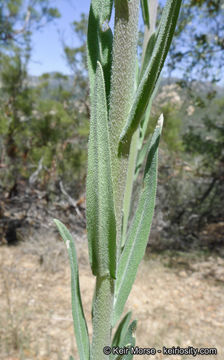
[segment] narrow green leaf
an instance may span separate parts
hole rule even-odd
[[[131,204],[132,193],[134,181],[135,172],[136,166],[136,162],[138,145],[139,135],[139,131],[137,130],[133,136],[132,139],[129,156],[127,173],[125,190],[123,204],[123,209],[122,230],[122,238],[121,247],[123,248],[126,238],[126,234],[127,230]]]
[[[101,63],[103,68],[105,81],[107,99],[109,103],[110,85],[111,68],[112,58],[112,49],[113,35],[111,30],[109,26],[109,21],[110,21],[113,3],[113,0],[92,0],[89,14],[88,29],[87,34],[88,66],[90,82],[90,96],[92,101],[94,89],[94,84],[97,65],[97,60]]]
[[[168,52],[175,29],[179,13],[181,2],[181,0],[167,0],[165,7],[164,7],[160,23],[156,36],[156,40],[152,55],[149,63],[142,78],[137,91],[135,97],[127,122],[120,137],[119,149],[119,153],[128,153],[130,145],[131,138],[134,132],[137,128],[145,111],[158,79]]]
[[[89,250],[90,262],[92,267],[92,271],[94,275],[104,276],[108,274],[115,279],[116,267],[116,226],[114,210],[113,190],[111,172],[111,161],[109,140],[108,121],[106,98],[103,71],[100,63],[98,62],[95,81],[95,85],[90,124],[90,131],[88,153],[88,168],[87,179],[86,202],[87,226]]]
[[[140,132],[139,140],[138,145],[139,143],[139,150],[137,155],[135,172],[134,177],[134,182],[137,178],[140,170],[145,159],[148,148],[151,140],[151,136],[147,139],[145,144],[143,144],[146,134],[150,117],[152,103],[155,96],[158,90],[159,84],[160,84],[160,80],[158,80],[155,88],[149,102],[145,113],[140,123],[140,127],[139,134]]]
[[[135,333],[137,325],[137,321],[135,319],[129,326],[125,336],[122,342],[122,348],[129,348],[129,350],[128,354],[120,355],[119,355],[114,359],[117,360],[131,360],[133,359],[133,355],[131,351],[131,348],[134,347],[136,342]]]
[[[121,236],[122,234],[121,248],[123,248],[126,238],[126,234],[128,223],[130,212],[131,201],[135,175],[136,162],[139,145],[139,131],[137,130],[133,136],[132,138],[129,155],[128,159],[128,163],[126,179],[126,183],[123,202],[123,207],[122,228]],[[138,61],[136,58],[135,90],[136,91],[138,85],[139,73],[139,66]]]
[[[143,17],[144,24],[149,28],[150,26],[149,12],[149,8],[148,3],[149,0],[141,0],[142,18]]]
[[[124,317],[120,323],[114,335],[112,343],[112,346],[117,346],[121,347],[124,345],[124,341],[128,328],[128,326],[130,322],[132,314],[131,312],[128,312]]]
[[[140,127],[139,134],[140,132],[139,141],[139,149],[141,149],[144,141],[145,139],[146,134],[148,127],[150,116],[152,103],[153,99],[153,94],[150,100],[145,113],[140,123],[139,129]]]
[[[152,104],[155,97],[158,91],[158,90],[160,83],[160,77],[157,82],[153,92],[151,96],[145,112],[144,115],[141,120],[140,125],[140,135],[139,144],[139,148],[140,150],[145,139],[146,134],[150,118]]]
[[[150,136],[145,144],[144,143],[141,149],[138,153],[137,159],[136,162],[136,166],[135,170],[134,179],[135,180],[137,179],[138,175],[143,163],[149,148],[149,145],[151,141],[151,137]]]
[[[66,245],[68,252],[70,261],[71,275],[71,288],[72,308],[72,312],[73,318],[74,328],[76,339],[80,360],[88,360],[90,353],[89,347],[90,348],[89,342],[88,331],[86,322],[83,310],[79,283],[78,264],[76,252],[74,242],[72,236],[68,230],[63,223],[56,219],[53,219]]]
[[[152,55],[156,40],[156,33],[153,33],[150,37],[146,48],[144,58],[143,63],[141,67],[140,76],[140,82],[146,70],[149,63],[151,59]]]
[[[138,266],[143,257],[148,240],[154,211],[156,192],[158,157],[158,146],[163,123],[163,115],[161,115],[158,122],[151,139],[145,170],[143,188],[139,200],[137,209],[131,226],[130,227],[122,254],[118,264],[116,285],[115,288],[114,311],[113,316],[113,326],[121,316],[125,304],[135,279],[137,272]]]
[[[160,80],[158,80],[155,88],[149,102],[145,113],[140,123],[140,127],[139,134],[140,132],[139,140],[138,145],[139,143],[139,150],[137,155],[135,172],[134,177],[134,182],[137,178],[140,170],[145,159],[146,154],[149,147],[151,136],[147,139],[145,145],[144,142],[150,118],[151,108],[153,100],[158,90],[160,82]]]
[[[113,0],[92,0],[91,3],[95,14],[99,20],[99,22],[101,26],[106,22],[110,20],[112,11],[113,4]]]

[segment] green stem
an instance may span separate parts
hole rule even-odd
[[[139,8],[139,0],[115,0],[115,24],[113,48],[112,74],[111,81],[111,88],[110,109],[109,118],[111,141],[112,174],[114,191],[115,208],[117,235],[117,242],[118,260],[121,246],[121,233],[122,215],[124,191],[125,187],[127,172],[128,157],[124,156],[118,157],[118,149],[119,137],[127,119],[130,109],[133,96],[135,80],[136,59],[137,49],[138,28]]]
[[[126,235],[128,226],[128,222],[130,214],[130,210],[132,194],[134,179],[135,170],[137,154],[138,146],[139,134],[139,130],[137,129],[132,138],[130,149],[130,150],[127,173],[127,180],[125,189],[124,200],[123,225],[122,223],[122,241],[121,245],[123,249],[126,239]]]
[[[93,311],[93,334],[92,343],[91,360],[103,360],[108,359],[108,356],[103,353],[103,347],[111,345],[111,320],[110,322],[113,307],[114,285],[114,280],[107,276],[104,277],[97,277],[96,282],[95,297]]]

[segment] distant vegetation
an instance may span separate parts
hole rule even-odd
[[[80,47],[73,48],[63,44],[67,61],[73,74],[70,78],[60,73],[43,74],[40,78],[28,76],[27,69],[32,49],[30,34],[41,25],[40,21],[46,18],[46,22],[55,20],[60,14],[54,9],[50,9],[48,1],[37,1],[38,6],[29,13],[27,8],[21,17],[22,2],[10,0],[0,6],[0,38],[1,44],[0,61],[0,188],[2,193],[8,192],[21,180],[28,184],[33,172],[38,171],[33,186],[55,193],[61,179],[72,197],[78,198],[85,189],[87,146],[89,127],[89,96],[85,50],[87,18],[83,14],[80,21],[74,21],[73,27],[80,40]],[[162,137],[160,156],[159,184],[156,216],[154,220],[154,236],[151,244],[155,249],[176,248],[188,248],[196,246],[220,248],[224,243],[224,236],[217,242],[217,236],[204,237],[205,232],[209,232],[209,224],[221,224],[224,220],[223,205],[224,155],[223,151],[224,135],[224,105],[223,88],[214,83],[214,78],[201,81],[195,80],[193,76],[183,80],[171,77],[162,79],[153,105],[151,122],[147,132],[151,132],[160,112],[164,113],[165,122]],[[203,7],[203,17],[208,9],[200,2],[192,2],[192,15]],[[207,37],[197,41],[199,61],[202,47],[206,55]],[[177,40],[171,50],[168,69],[172,69],[172,57],[177,57]],[[19,17],[25,20],[20,33],[13,28],[14,24],[19,25]],[[179,31],[183,37],[184,24],[182,16]],[[221,28],[217,44],[216,50],[221,48]],[[26,24],[26,16],[30,16],[30,26]],[[188,1],[183,11],[190,11]],[[218,10],[213,5],[213,18]],[[180,64],[183,59],[179,53]]]

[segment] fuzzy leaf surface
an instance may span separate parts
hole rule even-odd
[[[143,257],[148,240],[154,211],[156,194],[158,158],[158,146],[163,123],[163,117],[161,114],[151,139],[147,159],[144,176],[143,188],[139,200],[136,212],[132,223],[130,227],[122,254],[119,261],[117,272],[117,277],[115,289],[115,295],[113,319],[113,325],[115,324],[122,314],[124,306],[131,290],[133,284],[136,277],[138,266]]]
[[[158,79],[166,58],[174,33],[179,13],[181,2],[181,0],[167,0],[166,4],[163,11],[158,30],[157,29],[156,39],[152,54],[149,62],[143,75],[136,93],[133,104],[131,109],[125,126],[120,137],[119,149],[119,153],[128,153],[131,139],[134,132],[138,126],[145,111]]]
[[[122,342],[122,348],[126,347],[130,349],[135,346],[136,341],[135,334],[136,329],[137,325],[137,321],[135,319],[129,326]],[[132,355],[130,350],[128,353],[129,354],[119,355],[114,359],[117,360],[132,360],[133,358],[133,353]]]
[[[111,16],[112,8],[113,4],[113,0],[92,0],[90,8],[89,15],[87,37],[87,53],[88,65],[90,84],[90,93],[91,101],[93,95],[96,70],[97,66],[97,61],[99,61],[102,65],[104,72],[106,91],[108,101],[109,101],[110,85],[111,66],[112,60],[112,49],[113,35],[109,25],[108,26]]]
[[[133,136],[132,139],[129,156],[127,173],[126,184],[123,203],[123,207],[122,238],[121,247],[123,248],[126,238],[126,233],[128,225],[128,221],[130,213],[131,203],[134,179],[136,166],[137,153],[139,140],[139,131],[137,130]]]
[[[149,144],[151,140],[151,138],[149,138],[147,142],[144,144],[143,145],[141,149],[138,153],[137,159],[136,162],[135,175],[134,180],[136,180],[138,176],[140,170],[146,156],[149,146]]]
[[[159,85],[160,81],[157,81],[157,83],[149,102],[145,113],[140,123],[139,130],[140,128],[140,133],[139,140],[138,145],[139,143],[139,150],[137,155],[136,166],[135,170],[134,181],[137,179],[139,172],[144,161],[148,150],[151,139],[151,136],[147,139],[145,144],[143,143],[144,141],[148,125],[150,118],[151,108],[153,100],[157,92]]]
[[[86,201],[87,226],[90,262],[93,274],[101,277],[109,274],[113,278],[115,278],[116,268],[116,226],[114,209],[113,190],[111,172],[111,161],[109,140],[108,121],[106,97],[103,71],[100,63],[98,62],[95,80],[95,84],[90,125],[90,130],[88,152],[88,169],[87,178]]]
[[[124,341],[128,328],[131,319],[132,313],[130,312],[128,312],[124,317],[120,323],[114,335],[112,343],[112,346],[117,346],[121,347],[124,346]]]
[[[145,72],[147,67],[151,59],[151,58],[155,44],[156,40],[156,33],[154,32],[150,37],[147,45],[144,58],[143,63],[141,67],[140,78],[140,82]]]
[[[73,318],[74,328],[76,339],[80,360],[88,360],[90,355],[90,349],[88,333],[87,326],[83,310],[81,297],[80,290],[79,281],[78,264],[75,246],[72,236],[66,226],[58,220],[54,218],[54,221],[66,245],[68,252],[70,262],[71,276],[71,288],[72,310],[72,314]],[[71,357],[70,355],[70,359],[74,359]]]

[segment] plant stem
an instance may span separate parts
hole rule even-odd
[[[91,360],[103,360],[108,359],[108,356],[103,353],[103,347],[111,345],[111,317],[113,305],[114,285],[114,280],[108,276],[103,277],[96,277],[96,285],[95,298],[93,312],[93,334],[92,343]]]
[[[111,83],[111,90],[110,107],[109,120],[111,140],[111,150],[112,172],[113,183],[114,191],[115,209],[117,233],[117,261],[119,257],[121,244],[121,233],[122,215],[124,191],[125,187],[127,171],[128,157],[124,156],[118,157],[118,149],[119,137],[127,119],[133,96],[135,80],[136,59],[137,49],[138,28],[139,10],[139,0],[115,0],[115,24],[113,48],[112,74]]]
[[[137,130],[133,135],[131,144],[128,164],[127,175],[127,184],[125,189],[124,200],[124,206],[123,204],[124,212],[123,216],[122,233],[122,241],[121,245],[123,249],[123,247],[125,243],[127,230],[128,226],[128,221],[129,219],[131,202],[133,186],[134,181],[134,177],[136,162],[138,148],[139,134],[139,130]]]
[[[111,85],[111,91],[109,121],[111,141],[111,151],[112,173],[117,233],[118,255],[120,251],[122,214],[124,191],[126,180],[128,158],[118,158],[118,146],[120,133],[124,126],[129,112],[133,95],[135,80],[138,26],[139,8],[139,0],[115,0],[115,29],[113,47],[113,63]],[[108,276],[102,277],[98,276],[96,280],[96,287],[93,314],[93,334],[92,343],[91,360],[103,360],[108,359],[108,356],[103,354],[103,347],[111,345],[111,317],[113,308],[114,290],[114,280]]]

